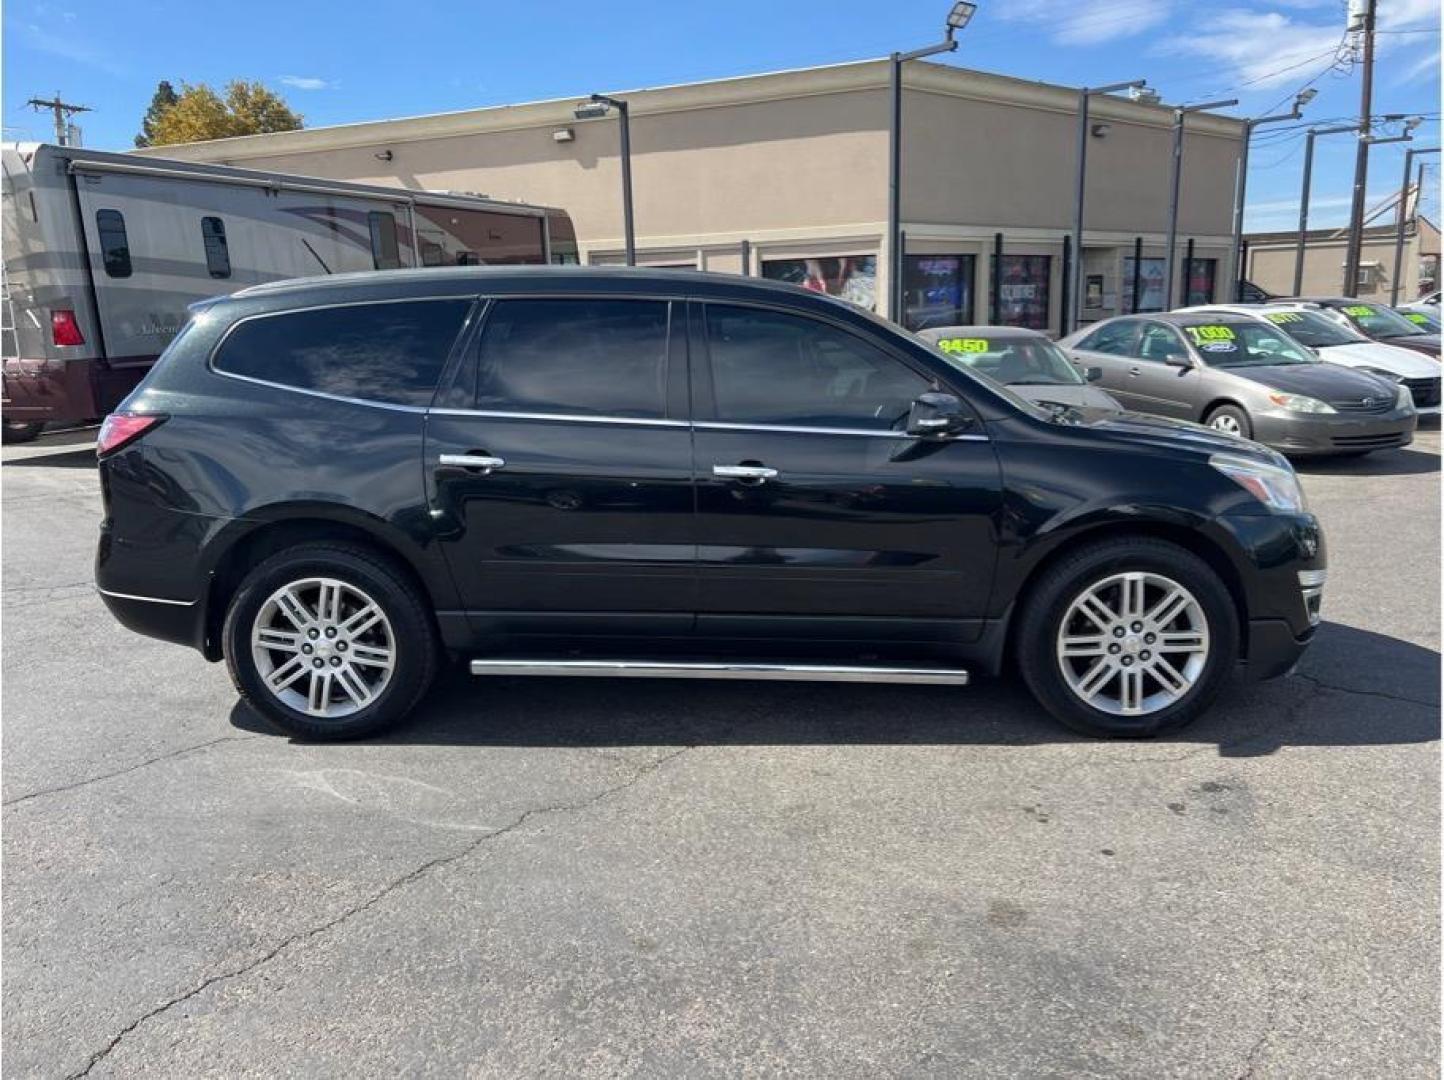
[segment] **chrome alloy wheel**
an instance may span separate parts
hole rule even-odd
[[[1230,414],[1224,413],[1213,418],[1208,425],[1212,428],[1233,435],[1242,436],[1242,428],[1237,418]]]
[[[1181,700],[1201,677],[1209,655],[1210,641],[1207,619],[1197,599],[1183,586],[1161,574],[1129,572],[1109,576],[1085,588],[1070,604],[1059,626],[1056,649],[1058,663],[1068,686],[1079,699],[1091,707],[1113,715],[1144,716]]]
[[[378,604],[357,587],[333,578],[305,578],[290,583],[275,591],[260,608],[253,623],[251,636],[252,656],[261,681],[276,698],[293,709],[314,716],[331,719],[347,716],[372,703],[388,684],[395,668],[396,644],[391,624]]]

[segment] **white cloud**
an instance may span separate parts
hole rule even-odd
[[[1165,22],[1172,13],[1172,0],[1097,0],[1084,6],[1073,0],[1015,0],[997,11],[997,17],[1006,21],[1029,22],[1049,28],[1051,42],[1062,45],[1089,45],[1134,36]]]
[[[1339,22],[1317,25],[1303,23],[1278,11],[1247,11],[1234,9],[1221,12],[1209,19],[1206,38],[1209,58],[1217,62],[1220,84],[1248,85],[1256,90],[1285,83],[1296,84],[1324,68],[1344,30]],[[1197,55],[1201,35],[1193,33],[1165,38],[1161,43],[1162,52],[1179,55]]]
[[[1390,86],[1402,86],[1425,80],[1432,76],[1436,83],[1439,77],[1441,58],[1441,50],[1437,47],[1430,52],[1422,56],[1398,74],[1396,78],[1391,81]]]
[[[334,88],[335,84],[320,77],[289,75],[283,75],[278,80],[283,84],[298,89],[307,91]]]

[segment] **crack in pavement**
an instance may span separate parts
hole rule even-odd
[[[69,791],[133,772],[156,763],[202,750],[222,743],[252,739],[261,736],[249,735],[227,735],[198,744],[173,750],[112,772],[91,777],[55,787],[41,789],[3,802],[3,807],[8,808],[40,797]]]
[[[159,1005],[129,1023],[112,1037],[107,1044],[92,1055],[84,1068],[69,1075],[65,1080],[76,1080],[86,1076],[121,1044],[124,1039],[144,1023],[195,997],[214,985],[246,975],[269,962],[292,946],[322,934],[374,907],[390,895],[439,868],[462,860],[486,844],[520,828],[532,818],[543,814],[584,811],[604,799],[632,787],[668,763],[695,748],[688,744],[636,769],[630,777],[578,802],[560,803],[526,809],[510,823],[477,838],[449,854],[441,855],[427,861],[388,883],[369,897],[319,925],[293,933],[267,952],[231,970],[207,977],[190,990]]]
[[[1294,676],[1320,689],[1354,695],[1373,697],[1430,708],[1438,708],[1440,702],[1423,700],[1376,690],[1368,690],[1329,683],[1315,676],[1296,671]]]

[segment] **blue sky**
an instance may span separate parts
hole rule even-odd
[[[3,125],[5,138],[48,138],[49,120],[26,109],[25,99],[55,93],[96,110],[79,118],[89,147],[128,149],[157,80],[221,83],[235,77],[258,78],[280,92],[314,126],[681,82],[875,57],[934,41],[948,0],[788,0],[548,2],[280,2],[258,0],[236,5],[177,0],[8,0],[4,5]],[[1346,122],[1358,112],[1359,75],[1347,59],[1335,60],[1344,30],[1344,0],[996,0],[980,0],[979,12],[948,63],[1069,85],[1147,78],[1169,103],[1240,97],[1239,115],[1262,115],[1307,83],[1321,91],[1306,114],[1313,122]],[[1439,144],[1439,0],[1380,0],[1380,45],[1374,111],[1429,114],[1415,146]],[[1287,227],[1296,219],[1303,130],[1279,125],[1258,129],[1250,173],[1249,228]],[[1325,227],[1346,219],[1354,155],[1350,137],[1336,136],[1318,141],[1311,222]],[[1371,205],[1397,186],[1403,162],[1400,146],[1380,146],[1372,153],[1369,189]],[[1426,213],[1438,210],[1438,157],[1427,157],[1431,173]],[[1057,150],[1071,161],[1072,143]]]

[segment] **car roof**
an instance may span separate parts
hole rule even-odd
[[[1014,338],[1023,339],[1038,338],[1049,340],[1046,334],[1030,328],[1007,326],[977,325],[953,325],[949,326],[930,328],[914,332],[927,341],[935,342],[945,337],[962,336],[966,335],[991,338]]]
[[[1204,323],[1217,324],[1221,322],[1254,323],[1258,321],[1257,316],[1246,313],[1222,310],[1209,310],[1201,311],[1179,310],[1180,311],[1139,313],[1118,317],[1149,319],[1177,326],[1199,325]]]

